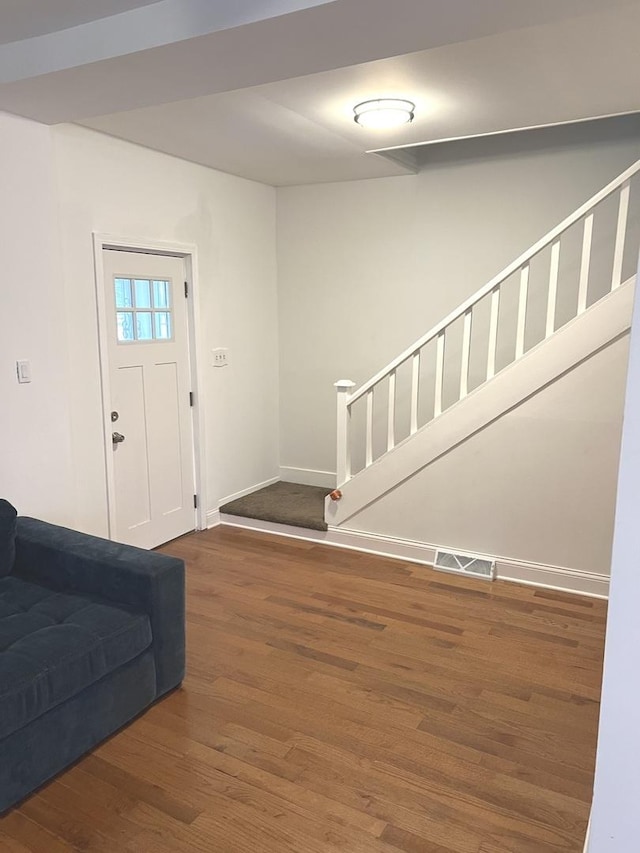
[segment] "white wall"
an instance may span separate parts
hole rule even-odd
[[[43,517],[59,522],[69,522],[73,515],[73,484],[69,433],[65,303],[60,270],[56,224],[54,167],[50,131],[42,125],[0,114],[0,256],[2,263],[0,278],[0,483],[0,494],[16,505],[20,513]],[[32,383],[24,385],[17,384],[15,364],[17,359],[29,359],[32,367]]]
[[[344,523],[346,528],[502,558],[607,575],[609,571],[628,345],[628,335],[605,348],[437,460]]]
[[[220,345],[230,348],[232,365],[219,371],[205,364],[208,482],[209,510],[217,509],[219,499],[277,475],[278,465],[278,396],[275,232],[275,191],[271,188],[214,171],[73,126],[53,128],[59,200],[59,220],[66,308],[66,327],[59,332],[69,345],[69,414],[75,469],[72,522],[78,528],[100,534],[106,534],[106,499],[92,238],[94,231],[134,238],[196,244],[199,252],[201,332],[206,353]]]
[[[281,395],[281,464],[293,468],[335,471],[335,380],[346,377],[360,383],[380,369],[600,188],[640,156],[639,128],[625,125],[606,133],[599,129],[577,142],[577,131],[561,144],[489,141],[459,150],[453,160],[433,152],[433,162],[414,176],[278,189],[278,245]]]
[[[640,527],[638,520],[640,501],[640,298],[636,292],[624,415],[624,422],[616,512],[604,671],[593,805],[588,853],[635,853],[639,848],[640,824],[638,805],[640,798],[640,701],[637,675],[640,671],[640,621],[638,617],[638,601],[640,597],[640,573],[637,568],[640,551]]]
[[[350,379],[359,384],[369,378],[640,156],[640,127],[636,121],[594,128],[561,130],[534,139],[486,140],[435,153],[416,176],[279,189],[278,194],[278,243],[281,395],[281,464],[290,469],[335,472],[335,379]],[[608,574],[626,362],[624,341],[596,356],[345,523],[346,528],[536,564]],[[615,225],[616,199],[597,214],[590,282],[590,303],[610,284],[613,240],[601,239]],[[567,321],[576,303],[581,235],[577,230],[561,248],[561,274],[568,274],[573,292],[559,300],[559,322]],[[549,257],[532,266],[529,309],[543,331],[549,264]],[[374,403],[374,455],[387,417],[385,400]],[[459,357],[445,364],[445,398],[454,374],[459,387]],[[398,373],[398,400],[408,393],[408,369]],[[640,195],[636,188],[631,216],[637,241]],[[635,249],[625,257],[624,279],[635,272]],[[401,438],[408,433],[408,406],[399,410]],[[363,463],[363,447],[354,447],[355,471]],[[360,424],[363,406],[354,415],[354,426]]]
[[[201,332],[205,353],[218,345],[230,348],[232,365],[220,371],[205,363],[204,403],[206,407],[209,510],[217,509],[219,499],[278,475],[278,400],[275,226],[275,189],[210,170],[72,126],[52,128],[0,114],[0,186],[4,202],[0,215],[3,265],[0,296],[0,493],[17,505],[19,511],[100,534],[107,533],[106,494],[92,238],[93,230],[127,237],[195,244],[199,252]],[[17,385],[15,360],[31,359],[33,383]]]
[[[208,482],[208,510],[216,509],[221,498],[275,476],[278,468],[278,399],[275,228],[275,191],[270,187],[233,177],[70,125],[53,129],[60,204],[60,227],[66,298],[70,372],[70,414],[75,466],[75,526],[103,534],[106,529],[106,504],[92,241],[92,231],[143,239],[196,244],[199,255],[201,324],[200,331],[206,354],[219,345],[229,347],[232,365],[220,371],[205,363]]]
[[[0,389],[3,393],[0,483],[21,510],[99,533],[106,532],[106,504],[91,231],[197,244],[200,255],[202,330],[206,350],[224,344],[231,349],[232,367],[218,372],[207,367],[205,389],[208,444],[209,509],[216,509],[218,500],[278,474],[278,321],[280,325],[282,465],[327,470],[334,469],[334,379],[343,376],[363,380],[637,155],[636,140],[619,140],[437,165],[411,177],[278,190],[278,272],[275,249],[275,190],[71,126],[50,129],[8,116],[2,118],[0,173],[5,197],[12,200],[1,213],[5,277],[2,285]],[[33,360],[34,382],[29,386],[16,385],[13,361],[25,357]],[[525,217],[512,215],[525,199]]]

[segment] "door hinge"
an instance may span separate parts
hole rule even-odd
[[[184,284],[184,292],[185,298],[187,298],[189,294],[189,286],[187,281],[185,281]]]
[[[197,509],[198,507],[198,499],[196,494],[194,494],[193,499],[194,504],[194,508]]]
[[[194,395],[193,391],[190,391],[189,394],[189,401],[190,407],[193,407],[194,405]]]

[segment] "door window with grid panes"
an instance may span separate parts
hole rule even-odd
[[[161,280],[114,277],[114,284],[117,336],[118,342],[126,344],[156,341],[169,341],[173,339],[171,280]]]

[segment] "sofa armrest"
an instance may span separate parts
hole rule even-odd
[[[185,666],[185,573],[183,561],[163,554],[113,542],[27,517],[19,517],[17,521],[16,556],[13,574],[61,591],[72,591],[97,596],[147,614],[150,618],[156,667],[158,696],[179,684],[184,676]]]

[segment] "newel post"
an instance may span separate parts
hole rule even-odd
[[[351,460],[349,434],[350,412],[348,405],[349,392],[356,384],[350,380],[340,380],[333,384],[337,391],[337,485],[339,486],[346,482],[351,476]]]

